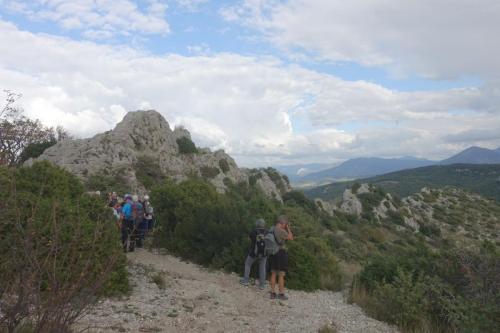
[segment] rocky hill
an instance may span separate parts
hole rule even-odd
[[[222,150],[213,152],[206,148],[200,149],[195,147],[191,140],[190,132],[183,128],[172,129],[160,113],[152,110],[129,112],[119,124],[112,130],[87,139],[65,140],[46,150],[38,159],[51,161],[86,181],[93,177],[110,176],[122,179],[132,191],[144,192],[149,186],[143,178],[152,177],[153,182],[159,178],[168,178],[179,181],[192,177],[202,177],[211,182],[219,192],[224,192],[230,183],[254,183],[268,196],[281,200],[281,195],[291,190],[288,180],[272,168],[262,169],[247,169],[239,168],[233,159]],[[145,169],[152,174],[142,178]],[[101,190],[99,187],[92,190]],[[30,160],[27,164],[34,162]]]
[[[395,231],[400,231],[423,234],[428,240],[440,238],[459,244],[470,244],[485,240],[500,244],[500,205],[495,201],[484,198],[479,195],[455,188],[447,187],[440,189],[423,188],[420,192],[400,200],[372,185],[362,184],[345,190],[342,199],[336,202],[330,202],[317,199],[315,203],[332,216],[337,212],[354,216],[361,221],[365,220],[374,225],[383,225],[395,227]]]

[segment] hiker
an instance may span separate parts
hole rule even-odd
[[[144,208],[143,204],[139,200],[138,194],[132,197],[133,205],[132,203],[133,216],[135,228],[134,228],[132,237],[133,237],[138,248],[143,248],[143,242],[144,238],[142,234],[141,235],[141,231],[144,227]]]
[[[146,228],[145,233],[146,235],[153,230],[154,226],[154,220],[153,218],[154,210],[149,200],[150,199],[148,195],[144,195],[144,202],[145,222],[146,223],[145,230]]]
[[[278,246],[278,251],[274,254],[269,256],[271,275],[270,281],[271,291],[271,299],[287,300],[289,298],[284,294],[285,280],[285,276],[288,270],[288,254],[286,250],[285,243],[290,240],[294,239],[287,217],[283,215],[278,217],[276,225],[270,230]],[[278,282],[279,294],[277,295],[275,291],[276,281],[278,275]]]
[[[261,290],[265,289],[266,281],[266,265],[267,259],[265,251],[265,243],[264,239],[267,232],[265,228],[265,221],[262,219],[258,219],[255,224],[256,224],[256,229],[252,231],[249,235],[251,241],[251,245],[247,256],[245,262],[244,276],[240,281],[241,284],[248,287],[250,271],[252,266],[255,261],[258,261],[259,267],[259,287]]]
[[[135,250],[135,239],[133,235],[135,227],[133,212],[133,203],[131,194],[126,194],[124,198],[124,204],[121,210],[121,238],[124,252],[131,251],[131,252]]]
[[[117,193],[115,192],[113,192],[108,195],[108,207],[114,207],[117,203],[118,202]]]

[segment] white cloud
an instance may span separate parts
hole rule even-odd
[[[169,23],[164,19],[167,8],[165,1],[157,0],[148,0],[136,2],[132,0],[34,0],[28,4],[23,1],[15,0],[6,0],[4,7],[12,11],[20,13],[35,21],[47,21],[54,22],[64,29],[81,31],[83,36],[90,39],[106,39],[115,36],[127,36],[132,33],[151,34],[166,34],[170,32]],[[141,9],[142,4],[145,8]]]
[[[436,78],[453,78],[463,76],[479,76],[487,79],[500,77],[500,39],[497,34],[500,29],[500,7],[497,0],[440,0],[432,1],[412,0],[404,1],[328,0],[297,0],[279,1],[245,0],[236,5],[222,8],[221,13],[226,20],[239,22],[258,29],[276,45],[287,50],[292,54],[301,50],[310,56],[336,62],[350,61],[370,66],[387,66],[396,74],[416,73],[425,77]]]
[[[481,129],[500,132],[500,118],[497,103],[499,92],[491,87],[449,90],[445,91],[402,93],[363,81],[352,82],[292,65],[285,65],[274,58],[258,58],[225,53],[207,56],[153,55],[127,47],[103,45],[22,31],[13,25],[0,21],[0,45],[11,45],[0,53],[0,89],[6,88],[23,93],[22,104],[28,115],[39,118],[49,126],[62,125],[82,137],[110,129],[122,118],[126,110],[153,108],[161,112],[172,125],[183,125],[190,130],[197,145],[224,149],[246,165],[291,162],[332,162],[355,156],[388,156],[415,155],[429,157],[444,157],[476,141],[479,137],[469,135],[460,140],[449,136]],[[484,146],[500,146],[500,138],[490,136],[479,138]]]

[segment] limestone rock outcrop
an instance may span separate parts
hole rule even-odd
[[[154,110],[129,112],[113,130],[98,134],[91,138],[62,141],[46,150],[38,159],[50,161],[60,166],[84,180],[94,175],[111,175],[119,171],[129,183],[130,189],[143,193],[146,189],[136,177],[136,166],[140,160],[146,160],[154,163],[164,175],[176,181],[180,181],[192,176],[197,176],[205,178],[215,186],[219,192],[224,192],[229,182],[235,183],[248,182],[252,176],[260,175],[255,185],[262,189],[265,194],[280,201],[282,195],[291,190],[288,180],[278,173],[274,174],[272,180],[267,169],[247,169],[239,168],[234,160],[222,150],[212,152],[208,149],[198,149],[198,153],[187,153],[180,151],[178,140],[185,137],[191,139],[190,133],[184,128],[171,129],[168,123],[161,114]],[[31,159],[27,164],[34,163]]]

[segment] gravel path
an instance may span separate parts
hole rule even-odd
[[[183,262],[177,258],[139,249],[134,253],[128,254],[129,268],[133,290],[130,296],[122,299],[109,299],[101,301],[91,312],[78,323],[79,328],[89,328],[89,332],[243,332],[316,332],[321,328],[326,326],[335,327],[337,332],[398,332],[394,328],[366,316],[360,308],[346,303],[341,293],[321,291],[312,293],[293,291],[288,291],[289,301],[282,302],[269,299],[268,291],[261,291],[254,286],[244,287],[240,285],[238,276],[217,271],[212,272],[191,263]]]

